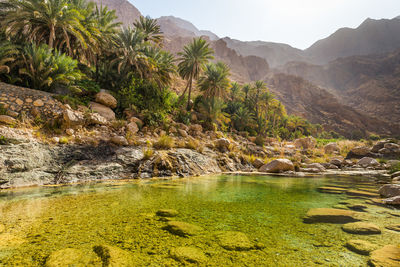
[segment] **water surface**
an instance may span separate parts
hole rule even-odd
[[[320,193],[317,188],[323,186],[340,186],[346,188],[375,191],[379,186],[367,178],[293,178],[261,176],[212,176],[210,177],[188,178],[169,181],[145,181],[130,183],[115,183],[27,189],[11,191],[0,191],[0,224],[5,225],[5,231],[0,234],[0,265],[9,266],[42,266],[52,252],[66,248],[75,248],[85,251],[91,251],[94,245],[104,244],[114,246],[130,252],[135,258],[138,266],[177,266],[182,265],[170,257],[169,251],[173,248],[183,246],[197,247],[204,252],[208,259],[207,265],[212,266],[357,266],[364,266],[369,258],[350,252],[343,246],[349,239],[361,239],[370,241],[380,246],[400,241],[398,233],[391,231],[383,231],[382,235],[368,236],[355,236],[343,232],[340,225],[330,224],[304,224],[302,219],[309,208],[332,207],[344,201],[355,203],[365,203],[365,199],[353,198],[343,195]],[[202,234],[187,238],[176,236],[162,229],[167,224],[154,214],[158,209],[174,209],[180,212],[176,220],[195,224],[205,229]],[[229,251],[219,246],[214,234],[220,231],[239,231],[245,233],[252,242],[265,244],[265,248],[246,251]],[[387,214],[391,210],[381,207],[368,205],[368,220],[382,227],[386,224],[398,222],[400,218]]]

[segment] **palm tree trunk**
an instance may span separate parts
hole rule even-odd
[[[187,107],[187,111],[190,111],[190,103],[191,99],[192,85],[192,77],[193,79],[192,75],[189,80],[189,89],[188,98]]]
[[[50,24],[50,29],[49,44],[48,42],[49,48],[53,49],[53,45],[55,37],[55,27],[53,23],[51,26]]]

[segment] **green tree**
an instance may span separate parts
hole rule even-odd
[[[187,80],[187,85],[182,95],[184,95],[188,89],[188,98],[187,109],[190,110],[190,105],[193,81],[198,79],[202,72],[205,66],[209,61],[209,60],[213,59],[213,55],[214,51],[210,48],[208,43],[204,39],[200,38],[194,38],[192,42],[184,47],[182,52],[178,53],[179,57],[178,71],[180,75],[183,79]]]
[[[145,17],[141,16],[134,24],[136,30],[141,31],[144,35],[144,40],[153,42],[158,45],[161,45],[164,39],[163,34],[159,25],[155,19],[151,19],[150,17]]]
[[[204,98],[214,98],[218,97],[221,98],[225,96],[230,85],[230,81],[228,77],[230,75],[229,68],[227,65],[221,62],[216,63],[218,64],[212,64],[214,63],[207,64],[204,72],[198,81],[198,85],[203,94]]]
[[[4,41],[0,41],[0,74],[9,73],[11,68],[10,67],[11,63],[12,63],[16,60],[19,53],[17,48],[13,44],[8,41],[2,40]]]
[[[230,122],[229,116],[230,115],[222,111],[226,108],[226,105],[222,99],[216,98],[208,98],[204,99],[204,97],[200,104],[199,110],[205,117],[206,128],[213,130],[216,130],[216,128],[221,128],[219,129],[225,130],[227,124]]]

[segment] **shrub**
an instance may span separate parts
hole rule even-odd
[[[195,139],[189,139],[186,143],[185,147],[189,149],[195,150],[201,153],[204,151],[204,145],[199,141]]]
[[[381,139],[379,135],[371,134],[368,138],[369,140],[376,141]]]
[[[174,143],[174,139],[171,137],[167,135],[164,135],[160,137],[157,142],[154,143],[153,146],[154,147],[157,149],[169,149],[173,148],[175,144]]]
[[[389,173],[392,174],[396,172],[399,172],[400,170],[400,163],[398,163],[392,166],[391,167]]]
[[[149,160],[154,154],[154,150],[150,148],[145,148],[147,149],[144,149],[143,153],[144,155],[143,160]]]
[[[255,144],[262,147],[263,145],[264,147],[265,138],[263,136],[259,135],[258,135],[255,140]]]

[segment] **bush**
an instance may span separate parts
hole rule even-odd
[[[150,149],[151,148],[146,148],[143,152],[144,155],[143,160],[147,160],[151,159],[154,154],[154,150]]]
[[[162,135],[158,140],[158,141],[153,144],[153,147],[157,149],[170,149],[174,147],[175,143],[174,144],[174,139],[171,137],[166,135]]]
[[[381,139],[379,135],[371,134],[368,138],[368,139],[373,141],[377,141]]]
[[[396,172],[399,172],[400,170],[400,163],[396,163],[398,164],[393,165],[390,169],[389,173],[392,174]]]
[[[204,145],[199,141],[195,139],[188,139],[190,140],[186,142],[185,147],[189,149],[195,150],[201,153],[204,151]]]

